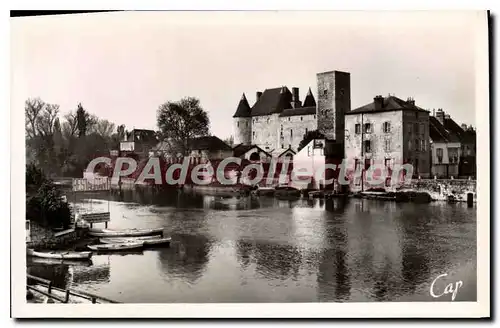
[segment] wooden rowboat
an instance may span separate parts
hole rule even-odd
[[[130,243],[143,242],[144,245],[153,245],[170,244],[171,240],[170,236],[169,238],[159,238],[143,239],[137,240],[140,238],[106,238],[100,239],[101,242],[105,244],[111,244]]]
[[[128,243],[124,243],[104,244],[92,245],[88,245],[88,248],[95,251],[117,251],[134,249],[138,249],[143,247],[143,242],[141,241],[142,242]]]
[[[103,229],[99,231],[97,230],[90,230],[89,233],[91,236],[100,237],[130,237],[147,236],[159,234],[163,234],[163,228],[156,229],[135,229],[117,230],[113,230]]]
[[[27,249],[27,255],[36,257],[45,258],[56,259],[79,260],[87,260],[91,258],[92,254],[92,252],[57,252],[56,251],[50,252],[39,252],[35,251],[32,249]]]
[[[131,239],[133,243],[134,242],[144,241],[154,239],[160,239],[163,237],[160,235],[155,235],[151,236],[131,237],[116,237],[100,238],[99,241],[104,244],[115,243],[116,243],[117,239],[119,244],[120,243],[124,241],[128,243]]]

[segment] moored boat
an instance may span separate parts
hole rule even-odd
[[[115,230],[110,230],[106,229],[98,230],[90,230],[89,233],[91,236],[98,237],[129,237],[148,236],[152,235],[163,234],[163,228],[159,228],[157,229],[137,229]]]
[[[117,251],[134,249],[138,249],[143,247],[143,242],[141,241],[142,242],[128,243],[120,243],[108,244],[88,245],[87,247],[92,250],[97,251]]]
[[[131,241],[134,242],[144,241],[154,239],[161,239],[163,235],[154,235],[150,236],[132,237],[114,237],[100,238],[99,241],[104,244],[116,243],[127,242]]]
[[[105,244],[115,244],[130,243],[143,242],[144,245],[161,245],[170,244],[171,240],[170,236],[167,238],[159,238],[145,239],[137,240],[140,238],[106,238],[100,239],[101,242]]]
[[[93,253],[89,251],[83,252],[68,252],[70,251],[63,252],[59,251],[43,252],[36,251],[32,249],[27,249],[27,255],[36,257],[52,259],[56,259],[79,260],[87,260],[91,258],[92,254]]]

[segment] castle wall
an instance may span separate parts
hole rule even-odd
[[[250,117],[237,117],[233,119],[233,129],[234,141],[235,145],[242,144],[247,145],[251,143],[251,136],[252,132],[251,119]]]
[[[278,149],[279,134],[279,114],[271,114],[273,115],[257,116],[251,118],[252,121],[251,144],[254,144],[266,151],[270,151]]]
[[[297,151],[299,144],[303,140],[304,136],[308,131],[312,131],[317,129],[317,124],[316,115],[295,115],[297,116],[280,117],[280,125],[279,146],[278,150],[284,151],[286,149],[290,146],[295,151]]]

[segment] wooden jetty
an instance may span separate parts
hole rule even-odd
[[[44,296],[48,300],[52,300],[49,302],[68,303],[87,303],[98,304],[121,303],[116,301],[112,300],[87,292],[70,288],[64,289],[54,287],[51,281],[42,278],[27,274],[27,279],[37,282],[33,285],[27,284],[27,292]]]

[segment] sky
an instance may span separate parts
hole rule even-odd
[[[282,86],[299,87],[302,101],[310,86],[317,99],[316,73],[337,70],[351,72],[351,109],[372,102],[375,95],[394,95],[403,99],[414,97],[416,105],[429,110],[441,108],[459,123],[475,124],[475,66],[478,17],[483,17],[476,12],[242,12],[126,12],[11,18],[11,105],[13,111],[24,111],[24,101],[38,96],[46,102],[60,105],[61,115],[74,110],[79,102],[91,113],[117,124],[125,124],[128,131],[133,128],[156,129],[156,110],[162,103],[190,96],[199,98],[202,106],[209,114],[212,134],[225,138],[232,134],[232,118],[242,94],[246,94],[249,104],[254,105],[256,91]]]

